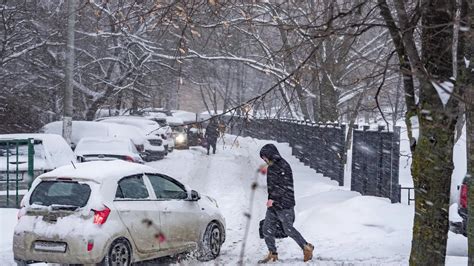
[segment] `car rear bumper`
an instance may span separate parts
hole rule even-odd
[[[158,151],[146,150],[142,157],[143,157],[144,160],[147,161],[161,160],[162,159],[167,155],[167,151]]]
[[[71,235],[65,238],[59,239],[43,237],[39,237],[33,233],[25,232],[20,233],[15,233],[13,240],[13,251],[15,261],[28,262],[42,262],[66,264],[93,264],[101,262],[105,256],[106,252],[106,240],[94,239],[94,244],[92,250],[88,251],[87,249],[89,240],[85,239],[83,236],[75,235]],[[33,244],[37,241],[46,241],[50,243],[65,243],[66,245],[65,251],[51,251],[37,250]]]

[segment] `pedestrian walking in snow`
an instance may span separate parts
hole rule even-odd
[[[275,236],[277,224],[280,223],[285,233],[294,240],[300,246],[303,251],[303,258],[305,262],[312,259],[314,246],[306,241],[298,231],[293,226],[295,218],[294,206],[295,206],[294,188],[292,170],[287,161],[282,158],[275,145],[271,144],[267,144],[260,150],[260,157],[268,164],[267,175],[267,184],[268,194],[267,209],[265,219],[263,226],[263,235],[269,251],[268,255],[258,263],[262,263],[273,262],[278,260],[278,255],[275,243]]]
[[[216,152],[216,147],[217,139],[219,135],[218,124],[214,117],[212,118],[206,128],[205,137],[207,141],[207,155],[209,155],[211,146],[213,149],[213,154],[217,153]]]

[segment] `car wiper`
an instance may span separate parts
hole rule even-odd
[[[74,211],[78,209],[79,207],[80,206],[70,205],[53,204],[49,206],[52,208],[50,209],[55,210],[65,210]]]

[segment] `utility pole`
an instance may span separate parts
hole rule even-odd
[[[76,5],[76,0],[68,0],[68,9],[67,32],[67,44],[66,55],[65,84],[63,106],[63,129],[62,134],[67,143],[71,144],[72,127],[73,105],[73,84],[75,55],[74,48],[74,40]]]

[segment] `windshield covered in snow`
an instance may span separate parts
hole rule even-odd
[[[89,185],[71,181],[43,181],[36,187],[31,195],[30,204],[40,205],[45,206],[58,205],[67,206],[84,207],[87,203],[91,193],[91,189]]]
[[[131,144],[130,140],[121,138],[95,139],[97,138],[86,138],[81,140],[77,146],[76,151],[77,154],[127,154],[131,152],[138,153],[135,147]]]

